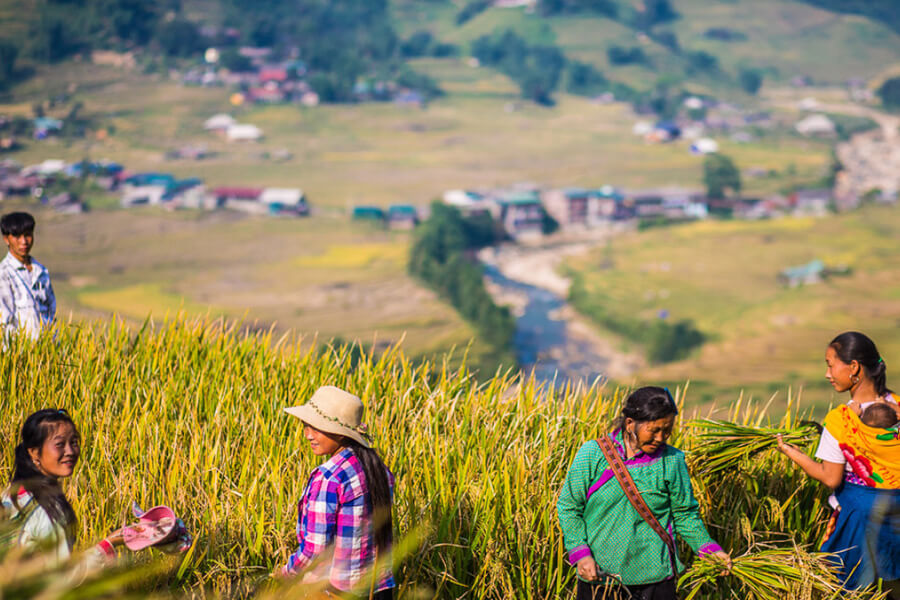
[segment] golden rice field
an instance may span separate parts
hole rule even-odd
[[[414,364],[396,348],[377,356],[361,356],[351,348],[300,349],[291,338],[243,334],[220,322],[178,319],[134,329],[116,322],[66,326],[38,342],[15,341],[0,357],[0,439],[3,450],[0,478],[8,477],[17,430],[26,415],[40,407],[66,407],[82,430],[82,461],[66,490],[78,515],[79,547],[85,547],[126,520],[132,499],[144,506],[166,503],[182,514],[197,539],[187,555],[160,564],[141,581],[125,580],[125,590],[144,597],[149,586],[165,595],[198,597],[303,596],[303,588],[276,588],[267,576],[291,552],[296,506],[308,473],[315,464],[295,421],[282,412],[283,407],[304,402],[320,384],[335,384],[361,396],[376,445],[397,476],[395,527],[409,549],[397,553],[396,574],[402,598],[569,598],[573,587],[573,571],[566,564],[555,512],[556,496],[569,463],[580,444],[608,429],[624,391],[592,387],[547,390],[503,373],[479,385],[465,367],[453,371],[441,363]],[[826,490],[804,478],[766,448],[770,435],[755,440],[753,461],[742,461],[740,448],[731,448],[728,468],[703,477],[703,454],[691,454],[697,496],[713,536],[736,557],[735,576],[716,578],[717,565],[696,560],[680,586],[695,598],[713,599],[737,592],[745,599],[829,598],[835,586],[820,557],[808,554],[823,533]],[[0,563],[0,587],[7,598],[26,597],[39,576],[30,570]],[[737,423],[792,428],[797,414],[766,415],[759,407],[735,405],[729,417]],[[671,442],[689,451],[697,442],[697,430],[682,420]],[[64,597],[89,597],[108,593],[108,587],[94,586]],[[109,587],[124,584],[112,577]]]

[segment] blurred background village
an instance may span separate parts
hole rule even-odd
[[[850,3],[833,0],[380,0],[169,0],[151,5],[117,0],[84,3],[1,1],[0,10],[0,208],[32,210],[39,224],[34,255],[51,269],[61,314],[78,320],[116,316],[135,323],[184,311],[242,320],[248,329],[292,332],[312,344],[351,340],[376,353],[396,342],[417,359],[449,352],[489,376],[499,369],[520,368],[546,381],[691,382],[691,399],[708,404],[743,393],[764,399],[803,387],[811,405],[825,406],[833,399],[821,372],[821,348],[837,330],[860,329],[885,342],[884,355],[900,358],[898,285],[900,157],[900,15],[890,0]]]

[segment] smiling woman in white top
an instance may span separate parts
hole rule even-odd
[[[72,476],[80,455],[80,435],[71,418],[65,410],[48,408],[37,411],[28,417],[22,427],[20,443],[15,448],[14,472],[9,486],[0,499],[2,506],[0,514],[9,526],[4,528],[3,542],[20,548],[27,553],[43,553],[52,563],[65,562],[71,555],[76,538],[75,534],[76,516],[60,484],[60,479]],[[122,543],[122,532],[116,531],[86,553],[83,566],[92,568],[115,556],[114,546]]]

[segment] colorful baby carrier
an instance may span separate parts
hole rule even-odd
[[[900,437],[896,428],[886,429],[866,426],[852,409],[845,405],[832,410],[826,417],[825,428],[836,438],[852,472],[848,473],[843,484],[836,493],[840,508],[833,531],[823,544],[821,550],[834,554],[839,574],[846,589],[859,589],[875,583],[879,578],[889,581],[900,579]]]

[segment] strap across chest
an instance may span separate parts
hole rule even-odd
[[[661,525],[644,500],[636,486],[623,460],[615,448],[610,436],[603,436],[596,440],[610,468],[628,500],[638,513],[662,540],[668,549],[673,575],[677,575],[676,550],[673,538]]]

